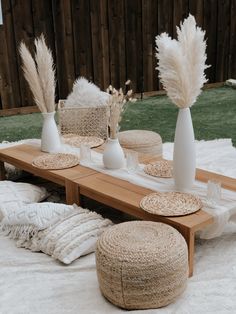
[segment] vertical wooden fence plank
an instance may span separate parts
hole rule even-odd
[[[77,1],[76,0],[72,0],[72,10],[73,32],[74,47],[75,63],[75,69],[76,77],[80,76],[84,76],[88,79],[93,81],[93,71],[92,48],[91,34],[90,11],[90,6],[89,1],[85,0],[81,0]]]
[[[229,53],[229,47],[230,43],[229,39],[230,35],[230,18],[229,20],[230,12],[230,0],[218,0],[218,9],[217,32],[217,45],[216,72],[216,76],[215,80],[218,82],[222,82],[228,78]]]
[[[128,75],[129,79],[129,73],[126,74],[126,52],[125,39],[126,39],[124,1],[122,0],[118,1],[108,0],[108,14],[109,22],[108,20],[109,28],[109,45],[110,67],[110,81],[113,86],[117,88],[123,87]]]
[[[101,11],[100,19],[101,17],[100,24],[101,33],[102,51],[102,59],[100,62],[102,61],[103,75],[103,86],[102,84],[103,89],[105,89],[109,86],[110,82],[110,65],[109,44],[109,35],[108,14],[108,0],[100,0],[100,13]]]
[[[216,1],[214,0],[204,0],[203,24],[203,27],[206,32],[207,47],[206,51],[207,55],[207,64],[211,66],[206,70],[206,77],[208,78],[208,82],[210,83],[215,82],[216,72],[216,55],[217,49],[216,51],[217,43],[217,8]]]
[[[95,1],[97,0],[90,0],[90,9],[91,25],[92,45],[93,67],[94,78],[94,82],[102,89],[106,88],[109,84],[110,79],[109,74],[109,66],[108,68],[109,62],[108,28],[107,9],[107,0]]]
[[[195,17],[197,25],[201,27],[203,27],[204,8],[204,0],[189,0],[189,12]]]
[[[236,78],[236,0],[231,0],[231,13],[230,22],[231,20],[230,27],[230,44],[229,61],[228,78]]]
[[[52,3],[53,19],[54,23],[55,45],[55,50],[57,70],[56,74],[58,82],[58,94],[56,98],[65,99],[71,90],[73,83],[75,79],[74,54],[74,49],[73,32],[71,12],[71,2],[66,0],[53,0]]]
[[[180,26],[180,22],[182,22],[187,16],[188,18],[189,12],[189,4],[188,0],[174,0],[173,5],[174,3],[173,10],[173,33],[175,38],[176,36],[176,26]]]
[[[158,25],[158,35],[159,35],[164,32],[168,33],[172,38],[173,36],[173,1],[175,0],[159,0],[158,3],[158,13],[157,17]],[[157,90],[162,89],[161,82],[160,84],[159,80],[158,78],[157,85]],[[157,77],[158,75],[159,74],[157,70]]]
[[[132,87],[135,91],[139,91],[139,92],[143,91],[143,56],[142,33],[142,4],[141,0],[126,0],[125,5],[125,12],[126,34],[126,60],[127,76],[131,79],[132,83]]]
[[[155,38],[158,32],[158,27],[157,16],[158,12],[157,8],[158,2],[154,0],[142,0],[142,26],[143,48],[143,69],[144,87],[144,91],[152,91],[157,89],[158,85],[158,80],[157,78],[158,74],[155,68],[157,66],[157,62],[155,56]]]
[[[21,98],[22,106],[30,106],[34,105],[33,97],[27,82],[24,77],[21,67],[22,62],[18,51],[19,43],[23,40],[30,49],[32,53],[33,47],[34,33],[33,26],[32,11],[31,0],[26,0],[22,1],[16,0],[11,0],[11,8],[13,16],[14,30],[15,42],[16,48],[16,52],[19,76],[20,89],[21,93]]]
[[[10,74],[9,63],[7,47],[6,39],[5,35],[4,28],[3,26],[0,26],[0,40],[2,44],[1,43],[0,50],[0,81],[1,101],[1,109],[6,109],[10,108],[15,105],[14,104],[14,96],[12,86],[11,78]]]
[[[10,0],[2,0],[3,21],[3,25],[1,26],[0,37],[1,42],[0,49],[0,56],[1,86],[2,108],[5,109],[17,107],[21,107],[21,97],[19,79],[17,58],[15,38],[14,35],[14,30],[13,19]]]

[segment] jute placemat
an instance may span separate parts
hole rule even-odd
[[[146,165],[144,168],[144,172],[148,174],[149,175],[157,177],[169,178],[172,177],[172,167],[169,161],[160,161],[154,162]]]
[[[67,134],[62,136],[65,144],[68,144],[75,147],[80,147],[81,143],[82,144],[88,145],[91,148],[97,147],[103,144],[104,142],[105,141],[101,138],[93,136],[81,136],[74,134]]]
[[[57,153],[55,154],[45,154],[37,157],[32,161],[32,165],[36,167],[41,169],[52,170],[56,170],[70,168],[75,166],[79,164],[79,158],[76,156],[72,154]]]
[[[164,216],[181,216],[190,214],[195,212],[202,208],[202,203],[200,199],[196,196],[188,193],[176,192],[164,192],[162,193],[153,193],[146,196],[142,199],[140,203],[140,207],[144,210],[150,213],[159,215]]]

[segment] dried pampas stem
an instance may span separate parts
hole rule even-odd
[[[119,123],[121,120],[122,113],[124,113],[125,105],[127,101],[135,102],[136,100],[137,99],[131,97],[133,93],[132,89],[128,90],[126,94],[124,94],[122,89],[121,87],[118,91],[110,85],[107,89],[107,93],[111,94],[110,95],[109,101],[108,103],[110,111],[109,120],[110,137],[111,139],[115,139],[117,138],[117,134],[119,127]],[[132,82],[129,80],[124,84],[128,85]]]
[[[36,49],[35,58],[35,62],[32,56],[25,44],[22,41],[19,48],[19,50],[23,63],[23,69],[24,75],[29,85],[34,97],[35,102],[41,112],[45,113],[55,111],[55,73],[53,59],[52,54],[50,50],[47,46],[43,35],[39,36],[41,37],[35,39],[35,45]]]
[[[172,102],[180,108],[184,108],[191,107],[195,102],[198,96],[201,92],[202,85],[207,81],[204,70],[209,67],[205,64],[206,60],[206,42],[204,39],[205,32],[201,30],[198,26],[197,28],[195,18],[191,15],[190,15],[177,29],[178,41],[169,37],[168,34],[164,33],[156,37],[156,56],[159,61],[157,68],[159,71],[159,77],[163,86]]]

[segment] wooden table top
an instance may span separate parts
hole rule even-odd
[[[162,221],[166,221],[170,224],[185,226],[194,232],[213,222],[213,217],[202,210],[190,215],[179,217],[163,217],[150,214],[142,210],[139,206],[142,197],[154,191],[130,183],[126,181],[103,174],[91,169],[79,165],[68,169],[58,170],[43,170],[32,166],[32,160],[36,157],[45,153],[39,151],[41,147],[23,144],[0,150],[0,160],[8,162],[13,164],[19,168],[62,185],[66,179],[78,184],[81,194],[92,198],[102,203],[121,210],[142,219],[146,219]],[[219,180],[225,188],[236,191],[236,179],[231,178],[213,173],[205,170],[197,169],[196,175],[196,179],[205,182],[211,179]],[[140,162],[145,163],[161,159],[151,156],[142,156]],[[100,148],[98,151],[102,151]]]
[[[74,167],[60,170],[43,170],[33,166],[32,162],[35,157],[45,154],[47,154],[41,151],[39,146],[35,146],[31,145],[22,144],[8,148],[0,149],[0,160],[10,163],[12,162],[12,164],[19,168],[44,178],[52,181],[61,185],[64,185],[65,180],[69,180],[73,181],[73,179],[95,174],[97,173],[95,170],[78,165]]]

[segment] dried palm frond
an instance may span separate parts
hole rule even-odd
[[[19,50],[23,63],[23,69],[24,75],[29,85],[31,90],[34,97],[35,102],[41,112],[51,112],[55,111],[55,73],[53,61],[52,54],[50,50],[46,45],[45,40],[43,35],[39,36],[41,37],[35,39],[35,45],[36,49],[35,58],[35,62],[32,56],[25,44],[22,41],[19,48]]]
[[[159,71],[159,77],[162,84],[172,102],[180,108],[186,108],[192,106],[201,92],[202,85],[207,81],[204,71],[208,66],[205,64],[206,60],[206,42],[204,39],[205,32],[201,30],[198,26],[197,28],[195,18],[191,15],[188,17],[179,28],[177,26],[178,41],[169,37],[168,34],[164,33],[156,37],[156,56],[159,61],[157,68]]]

